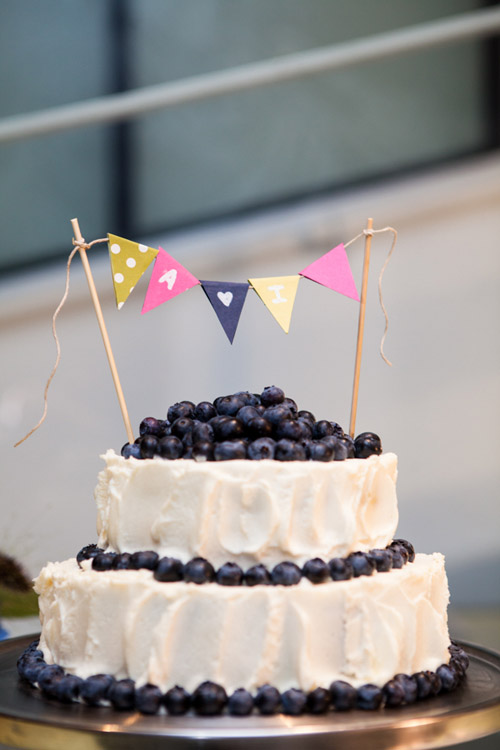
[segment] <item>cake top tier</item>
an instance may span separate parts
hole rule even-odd
[[[148,459],[157,456],[166,459],[192,458],[207,461],[275,459],[281,461],[337,461],[352,458],[365,458],[383,453],[380,438],[372,432],[361,433],[355,440],[346,434],[337,422],[326,419],[317,419],[309,410],[300,410],[294,400],[286,397],[283,390],[275,386],[268,386],[260,395],[244,391],[195,404],[191,401],[182,401],[168,407],[166,420],[148,416],[140,423],[140,434],[134,443],[123,445],[122,454],[125,458]]]

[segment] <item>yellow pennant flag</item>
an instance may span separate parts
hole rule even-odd
[[[122,307],[137,282],[158,254],[158,250],[108,233],[108,241],[115,296],[118,309]]]
[[[287,276],[256,278],[248,280],[266,306],[286,333],[289,331],[291,317],[298,285],[301,276],[296,275],[292,276]]]

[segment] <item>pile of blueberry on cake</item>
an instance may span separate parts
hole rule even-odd
[[[353,709],[374,710],[405,705],[456,689],[469,666],[466,653],[449,638],[447,623],[448,588],[443,555],[415,553],[410,542],[395,538],[398,519],[396,488],[397,456],[383,450],[376,434],[364,432],[353,441],[337,423],[302,410],[278,388],[270,385],[259,396],[245,391],[196,404],[186,400],[169,407],[166,419],[144,418],[138,439],[118,453],[108,449],[95,491],[98,539],[67,561],[46,564],[36,580],[42,629],[40,638],[19,657],[18,674],[50,699],[152,714],[249,715],[320,713]]]
[[[159,456],[165,459],[192,458],[199,460],[218,461],[236,459],[294,461],[314,460],[319,461],[343,460],[349,458],[364,458],[382,452],[380,438],[372,432],[365,432],[352,439],[337,422],[325,419],[317,420],[309,410],[299,410],[295,401],[287,397],[279,387],[269,386],[260,394],[242,392],[216,398],[213,402],[204,401],[197,404],[187,400],[176,403],[169,407],[166,420],[148,417],[140,423],[140,435],[133,444],[124,444],[121,453],[126,458],[132,457],[142,459]]]

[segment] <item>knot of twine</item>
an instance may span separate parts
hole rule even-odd
[[[385,320],[385,329],[380,344],[380,354],[383,360],[391,367],[392,364],[385,355],[384,350],[384,345],[387,334],[389,319],[383,299],[382,288],[382,282],[383,276],[396,245],[397,239],[397,231],[392,227],[388,226],[380,229],[365,229],[344,245],[344,247],[348,247],[361,237],[373,236],[375,234],[386,232],[392,232],[393,238],[388,254],[380,272],[378,280],[378,291],[380,304]]]
[[[49,388],[60,362],[61,356],[61,350],[59,340],[56,329],[56,321],[59,314],[66,301],[69,292],[70,270],[71,263],[76,253],[90,249],[94,244],[108,242],[107,238],[101,238],[87,243],[83,238],[80,240],[73,239],[73,248],[68,257],[66,268],[66,280],[64,293],[52,317],[52,333],[55,341],[57,354],[55,362],[46,384],[44,391],[44,407],[42,415],[37,424],[21,439],[15,443],[14,447],[19,446],[39,428],[46,418],[48,406],[47,403]]]

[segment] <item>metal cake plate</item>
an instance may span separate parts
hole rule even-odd
[[[370,712],[329,713],[323,716],[290,717],[285,715],[240,717],[144,716],[135,712],[119,712],[107,707],[91,708],[81,704],[64,705],[43,697],[41,692],[18,680],[16,665],[17,657],[37,635],[7,640],[0,645],[0,742],[10,747],[34,750],[138,750],[202,750],[306,750],[358,750],[363,747],[372,750],[423,750],[461,743],[500,731],[500,655],[478,646],[461,643],[471,658],[466,681],[453,693],[440,696],[408,707]]]

